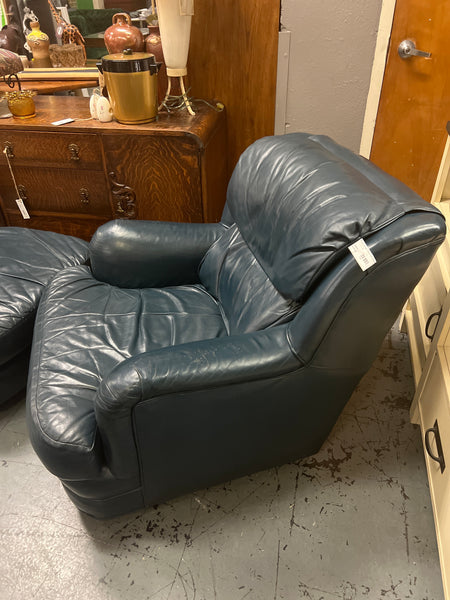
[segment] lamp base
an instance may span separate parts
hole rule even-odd
[[[176,77],[179,83],[180,89],[182,93],[178,96],[174,96],[170,94],[171,90],[171,81],[174,76],[168,75],[168,84],[166,93],[164,98],[160,105],[158,110],[166,109],[169,113],[173,110],[186,109],[191,115],[195,115],[195,111],[193,110],[192,105],[187,95],[185,88],[183,76]]]

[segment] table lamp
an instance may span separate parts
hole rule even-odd
[[[186,93],[183,77],[187,74],[187,60],[189,48],[192,15],[194,14],[194,0],[156,0],[156,5],[161,38],[162,47],[168,80],[168,85],[166,94],[161,106],[167,105],[170,99],[171,83],[171,78],[178,78],[180,87],[182,94],[181,98],[182,104],[191,115],[195,114]]]

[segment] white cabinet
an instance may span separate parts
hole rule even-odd
[[[421,428],[423,436],[425,452],[425,457],[437,535],[445,597],[449,599],[450,553],[450,379],[449,370],[450,348],[438,347],[433,358],[424,391],[418,403]]]
[[[446,239],[438,251],[429,268],[411,295],[405,311],[405,319],[409,336],[412,364],[416,390],[411,407],[411,421],[420,424],[423,442],[438,544],[445,598],[450,600],[450,138],[447,143],[433,195],[432,201],[446,217],[448,230]]]

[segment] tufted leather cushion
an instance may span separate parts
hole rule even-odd
[[[45,324],[39,344],[39,369],[40,387],[39,404],[36,409],[41,429],[53,441],[79,445],[86,449],[93,448],[96,428],[93,402],[96,391],[102,379],[118,364],[127,358],[162,347],[223,336],[226,332],[217,302],[199,285],[160,288],[123,289],[95,280],[87,267],[77,266],[57,274],[44,293],[38,313],[38,321],[43,320]]]
[[[37,306],[44,287],[56,273],[65,267],[79,264],[87,260],[88,244],[80,239],[51,232],[11,227],[0,227],[0,366],[6,362],[25,348],[31,343],[32,330]]]
[[[303,133],[294,133],[282,136],[262,138],[250,146],[241,157],[232,175],[227,194],[227,219],[236,223],[242,237],[261,268],[282,295],[302,303],[310,290],[325,272],[343,256],[349,245],[380,230],[403,215],[416,209],[424,210],[423,201],[408,188],[364,159],[343,148],[325,136],[316,136]]]
[[[260,330],[291,320],[300,308],[299,304],[292,300],[284,298],[269,279],[243,239],[235,223],[209,250],[202,263],[199,272],[200,280],[206,288],[219,302],[230,334],[243,333]],[[263,297],[265,302],[260,302]]]

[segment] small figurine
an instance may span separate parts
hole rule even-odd
[[[27,41],[29,48],[33,55],[32,63],[32,67],[45,68],[51,68],[52,64],[50,58],[49,49],[50,43],[48,35],[41,31],[39,21],[31,21],[30,25],[31,27],[31,33],[28,34]]]

